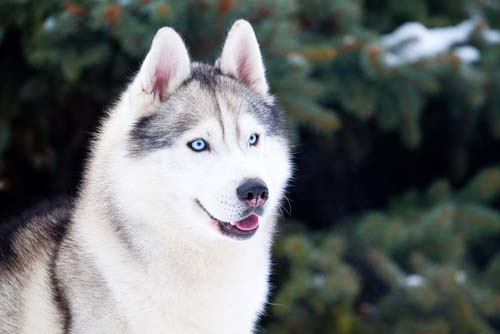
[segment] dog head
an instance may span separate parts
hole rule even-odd
[[[114,206],[123,218],[143,222],[164,230],[176,230],[202,237],[233,239],[248,239],[255,234],[271,232],[290,172],[289,150],[282,115],[270,94],[260,51],[253,29],[247,21],[239,20],[231,28],[219,59],[214,66],[191,62],[186,47],[178,34],[170,28],[163,28],[158,31],[139,72],[110,117],[108,127],[104,126],[103,137],[111,137],[113,132],[123,134],[121,139],[110,138],[115,144],[107,149],[110,153],[108,173]]]

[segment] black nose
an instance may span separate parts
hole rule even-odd
[[[267,200],[269,195],[267,186],[262,180],[258,179],[248,179],[238,187],[236,191],[239,199],[244,202],[248,205],[252,207],[257,207],[263,205]]]

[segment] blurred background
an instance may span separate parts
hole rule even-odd
[[[87,151],[88,141],[105,109],[110,106],[137,70],[158,27],[171,25],[184,37],[193,58],[212,63],[220,52],[226,34],[234,19],[245,18],[252,23],[261,44],[273,92],[287,112],[297,171],[285,208],[287,212],[273,252],[275,267],[271,302],[260,325],[260,333],[318,334],[331,333],[473,334],[500,333],[500,30],[500,0],[323,0],[251,1],[221,0],[177,1],[132,0],[111,1],[1,0],[0,7],[0,220],[4,220],[46,198],[75,195]]]

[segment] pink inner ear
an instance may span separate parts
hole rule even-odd
[[[169,57],[162,56],[159,60],[155,70],[154,77],[154,83],[153,90],[154,94],[158,96],[162,102],[168,97],[168,89],[169,81],[173,74],[174,65]]]
[[[251,82],[251,71],[249,68],[249,61],[248,56],[245,52],[241,52],[239,56],[238,62],[237,73],[239,79],[248,84],[252,83]]]
[[[252,75],[252,70],[250,67],[249,51],[250,47],[247,40],[244,39],[240,41],[238,59],[237,74],[238,78],[244,82],[250,85],[252,82],[251,73]]]

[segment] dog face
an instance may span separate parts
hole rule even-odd
[[[172,29],[164,28],[157,33],[140,71],[121,102],[121,122],[126,130],[122,145],[112,159],[111,186],[118,210],[128,218],[138,220],[164,230],[175,230],[202,237],[233,239],[247,239],[258,233],[270,233],[290,172],[289,150],[281,111],[275,107],[269,92],[259,49],[253,30],[247,22],[239,20],[235,23],[229,33],[220,58],[214,66],[190,62],[187,51],[180,37]]]

